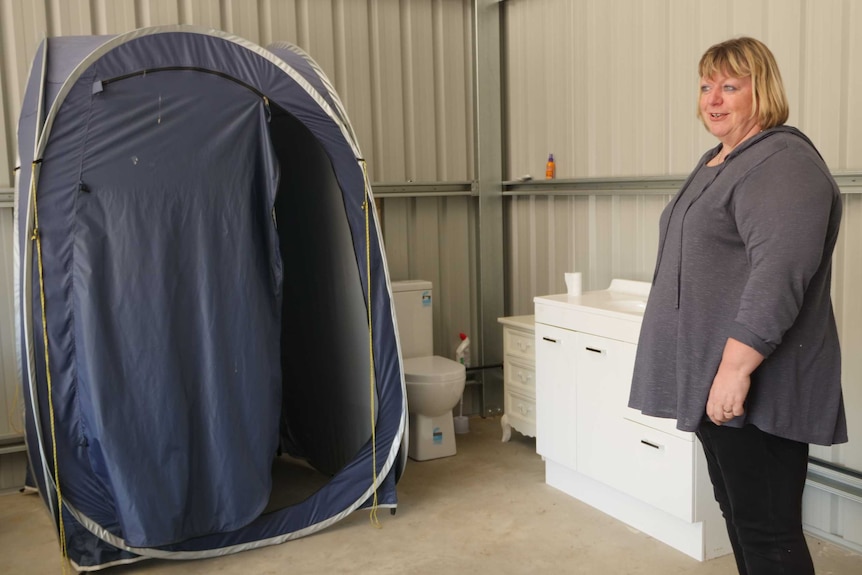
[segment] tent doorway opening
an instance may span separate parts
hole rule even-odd
[[[268,510],[291,504],[305,498],[325,483],[325,479],[341,470],[371,438],[371,396],[376,406],[376,389],[369,389],[368,317],[341,190],[330,160],[323,148],[306,126],[279,106],[270,104],[270,136],[279,165],[279,181],[275,204],[275,218],[284,273],[281,330],[282,406],[280,425],[282,455],[274,461],[273,493]]]

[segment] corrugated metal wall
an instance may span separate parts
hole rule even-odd
[[[854,469],[862,471],[862,352],[862,284],[862,193],[844,194],[844,216],[840,235],[833,258],[835,269],[833,276],[833,299],[843,353],[842,358],[843,389],[847,412],[848,424],[851,442],[831,449],[821,448],[812,449],[813,455],[841,463]],[[862,522],[858,539],[862,544]]]
[[[13,252],[12,245],[13,238],[12,227],[12,209],[4,209],[2,200],[0,200],[0,278],[10,280],[0,282],[0,332],[0,382],[6,382],[6,386],[0,386],[0,446],[4,441],[23,435],[23,428],[19,405],[21,396],[17,386],[17,370],[15,357],[14,330],[14,321],[12,321],[13,298],[11,277]]]
[[[606,288],[613,277],[651,281],[658,242],[658,218],[671,195],[564,195],[543,195],[540,191],[533,194],[511,196],[506,211],[509,252],[507,258],[509,286],[508,299],[512,315],[532,313],[534,295],[566,292],[562,274],[568,271],[581,271],[584,291]]]
[[[476,285],[475,255],[475,205],[472,197],[457,196],[437,198],[387,198],[384,202],[384,225],[386,236],[387,263],[393,280],[419,278],[431,281],[434,287],[434,341],[435,353],[453,358],[455,349],[460,342],[458,332],[473,334],[478,322],[476,306],[471,305],[476,299],[471,287]]]
[[[541,176],[548,152],[555,152],[558,178],[641,176],[688,173],[699,156],[715,142],[695,117],[697,98],[697,63],[704,50],[715,43],[737,35],[750,35],[767,42],[779,62],[791,105],[790,124],[801,127],[818,146],[833,171],[862,170],[862,109],[856,104],[862,96],[862,38],[857,32],[862,26],[862,3],[849,0],[728,0],[719,5],[703,0],[509,0],[506,4],[506,19],[509,128],[508,175],[511,180],[526,174]]]
[[[472,172],[471,56],[471,2],[467,0],[63,0],[4,0],[0,6],[0,39],[2,43],[0,139],[0,155],[12,169],[15,157],[15,132],[20,104],[35,49],[45,36],[116,34],[147,26],[191,24],[226,30],[264,46],[274,41],[289,41],[305,49],[330,77],[344,103],[368,163],[371,180],[380,182],[470,180]],[[11,171],[0,169],[0,187],[11,187]]]

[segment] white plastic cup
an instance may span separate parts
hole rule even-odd
[[[580,296],[582,293],[582,274],[579,272],[567,272],[563,274],[567,288],[567,294],[570,296]]]

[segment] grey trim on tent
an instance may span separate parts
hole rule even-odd
[[[151,559],[149,557],[140,556],[132,558],[118,560],[116,561],[103,563],[95,566],[82,566],[70,558],[67,558],[69,562],[76,571],[81,572],[93,572],[112,567],[134,564]]]
[[[296,45],[282,41],[269,44],[266,49],[275,48],[284,49],[294,53],[300,56],[307,61],[310,66],[315,72],[327,90],[328,94],[333,98],[333,102],[345,126],[350,131],[350,141],[357,142],[358,140],[355,135],[351,126],[347,120],[348,116],[342,102],[340,100],[334,87],[329,80],[327,76],[315,61],[311,58],[309,54]]]
[[[364,162],[340,100],[318,66],[313,64],[314,71],[321,77],[336,107],[336,112],[311,84],[273,53],[240,37],[210,28],[184,25],[172,25],[140,29],[110,38],[84,58],[66,78],[52,103],[44,122],[38,122],[33,159],[37,162],[47,145],[55,118],[66,97],[82,73],[107,52],[131,40],[155,34],[178,32],[213,36],[239,45],[253,52],[279,68],[303,89],[336,124],[353,152],[357,162]],[[202,551],[171,552],[150,548],[130,547],[64,500],[63,505],[81,525],[98,537],[116,547],[149,558],[197,559],[225,555],[231,553],[280,543],[316,532],[335,523],[359,508],[376,492],[394,465],[399,453],[403,450],[402,471],[406,465],[407,442],[408,438],[406,389],[401,362],[400,341],[396,324],[395,329],[402,390],[402,412],[398,431],[383,465],[372,484],[351,506],[326,520],[287,534],[234,546]],[[56,492],[57,487],[51,474],[53,463],[49,463],[41,432],[35,366],[35,353],[33,341],[19,342],[26,345],[32,413],[39,438],[39,450],[45,477],[45,485]],[[32,298],[32,273],[33,243],[29,242],[25,247],[24,260],[24,300],[19,298],[19,281],[15,283],[16,301],[23,301],[24,335],[32,334],[33,303]],[[376,230],[379,243],[384,245],[366,169],[362,169],[365,195]],[[26,201],[27,237],[31,237],[35,226],[33,199],[28,188]],[[394,306],[385,254],[381,252],[391,311],[394,317]],[[44,42],[42,77],[45,78],[48,44]],[[39,164],[33,172],[30,186],[38,186]],[[47,497],[53,516],[59,518],[53,497]],[[99,565],[91,569],[75,565],[77,570],[96,570],[110,565]],[[115,561],[111,565],[133,563],[139,559]],[[301,53],[310,62],[314,62],[306,54]],[[21,272],[16,263],[16,275]],[[45,95],[40,92],[40,103]],[[16,243],[18,234],[16,217]]]
[[[300,530],[267,539],[263,539],[241,544],[202,551],[164,551],[160,549],[132,547],[125,545],[123,540],[106,531],[99,525],[70,505],[64,502],[65,506],[78,522],[96,536],[116,547],[140,555],[141,559],[135,559],[108,564],[102,564],[89,568],[75,567],[81,571],[91,571],[100,570],[115,564],[128,563],[153,558],[179,560],[191,560],[218,557],[255,549],[279,544],[309,535],[330,526],[355,511],[362,502],[359,503],[322,522],[312,525]],[[379,508],[394,508],[394,505],[380,505]]]

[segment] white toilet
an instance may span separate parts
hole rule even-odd
[[[458,403],[465,387],[466,373],[464,365],[443,357],[433,355],[432,282],[421,280],[391,282],[402,355],[410,422],[408,456],[413,459],[420,461],[455,455],[456,449],[452,410]]]

